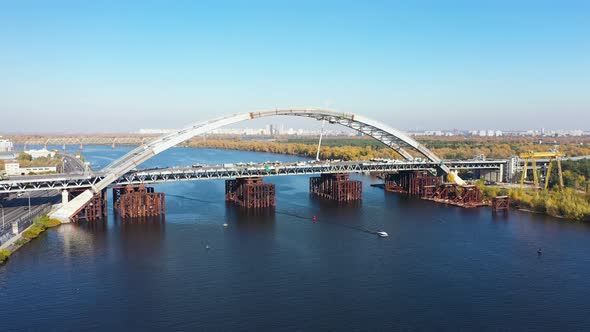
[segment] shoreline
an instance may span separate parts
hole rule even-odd
[[[49,229],[59,227],[62,223],[56,219],[50,219],[46,213],[41,216],[34,218],[32,223],[27,227],[0,246],[0,266],[7,264],[11,255],[18,250],[38,237]]]

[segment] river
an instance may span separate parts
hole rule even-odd
[[[373,177],[351,176],[364,182],[364,198],[360,204],[340,205],[309,197],[307,176],[269,177],[264,180],[277,185],[277,209],[270,213],[245,213],[224,203],[224,180],[167,183],[154,186],[167,195],[166,219],[135,222],[116,220],[110,207],[108,221],[71,223],[51,230],[13,254],[8,263],[0,268],[0,331],[175,330],[204,331],[300,331],[323,330],[387,331],[474,330],[486,331],[509,330],[590,330],[590,316],[587,301],[590,297],[590,226],[514,210],[506,216],[493,216],[488,208],[460,209],[389,193],[369,185],[379,181]],[[147,167],[247,161],[260,162],[270,160],[294,161],[302,158],[259,153],[204,149],[173,148],[145,163]],[[90,146],[84,148],[84,154],[96,170],[131,148]],[[379,230],[389,232],[390,238],[380,238],[371,232]]]

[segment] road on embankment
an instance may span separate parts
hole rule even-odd
[[[9,232],[11,232],[12,227],[12,223],[20,218],[25,217],[41,206],[47,206],[60,203],[61,199],[61,195],[59,191],[55,190],[45,191],[31,192],[23,194],[18,198],[16,194],[12,194],[8,197],[0,200],[0,203],[3,208],[4,215],[2,219],[2,213],[0,210],[0,237]],[[29,193],[30,195],[30,209],[29,206]]]
[[[84,166],[83,162],[79,159],[71,156],[69,155],[64,155],[63,157],[63,161],[64,173],[75,174],[79,174],[84,173]]]

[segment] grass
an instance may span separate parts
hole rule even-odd
[[[19,239],[15,242],[14,247],[20,247],[25,244],[29,242],[29,240],[22,238],[20,239]]]

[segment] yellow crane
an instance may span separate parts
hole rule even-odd
[[[545,152],[534,152],[532,151],[520,154],[520,158],[524,159],[523,170],[521,176],[521,189],[527,176],[527,171],[528,161],[531,160],[531,166],[533,174],[533,179],[535,188],[539,186],[538,176],[536,170],[536,163],[537,159],[543,158],[547,158],[549,159],[547,171],[544,185],[544,189],[548,189],[548,184],[552,169],[554,159],[557,163],[558,170],[559,188],[561,190],[563,190],[564,184],[563,180],[561,162],[560,158],[564,156],[563,154],[557,151]]]

